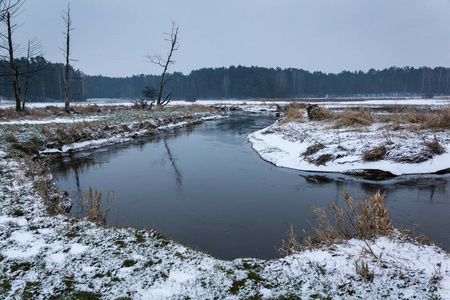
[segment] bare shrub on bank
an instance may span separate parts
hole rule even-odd
[[[107,224],[106,223],[106,218],[109,212],[112,200],[114,196],[114,191],[109,191],[106,198],[106,203],[103,203],[103,196],[100,190],[93,190],[90,186],[84,193],[84,198],[83,203],[86,207],[86,219],[93,222],[103,225]]]
[[[318,248],[324,246],[330,246],[336,243],[344,243],[348,240],[354,238],[362,239],[366,240],[380,236],[391,236],[393,229],[392,221],[384,202],[384,195],[377,191],[372,197],[366,197],[360,201],[351,197],[346,190],[343,195],[345,202],[345,211],[337,207],[335,203],[329,203],[326,210],[321,208],[313,207],[313,211],[317,224],[311,231],[304,231],[305,235],[299,242],[296,238],[291,227],[286,240],[283,240],[283,244],[279,251],[280,255],[284,256],[308,249]],[[330,219],[326,211],[331,212],[331,217]]]

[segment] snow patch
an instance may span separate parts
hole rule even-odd
[[[73,244],[72,243],[71,250],[70,248],[69,253],[73,255],[77,255],[85,252],[89,248],[88,246],[77,243]]]

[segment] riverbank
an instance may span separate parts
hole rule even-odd
[[[448,172],[450,167],[450,113],[449,102],[443,102],[432,109],[422,101],[422,107],[417,103],[413,109],[406,104],[402,110],[390,108],[390,111],[375,111],[361,103],[354,109],[339,107],[340,111],[334,111],[315,105],[316,115],[308,116],[305,103],[290,107],[276,124],[252,134],[248,138],[262,158],[278,166],[307,171],[336,172],[351,174],[376,173],[380,171],[388,177],[406,174],[421,174],[441,172]],[[371,104],[382,108],[384,104],[380,102]],[[385,107],[393,104],[389,103]]]
[[[379,298],[408,299],[412,297],[446,299],[450,298],[450,259],[447,253],[437,247],[420,244],[397,237],[366,240],[351,240],[346,243],[320,249],[311,249],[282,258],[268,261],[249,258],[230,261],[219,260],[179,244],[162,236],[157,231],[107,227],[61,214],[50,214],[34,183],[44,175],[30,169],[30,164],[22,164],[8,151],[0,151],[0,198],[0,295],[5,298],[26,297],[44,299],[62,296],[76,298],[89,297],[93,298],[172,299],[188,298],[201,299],[228,299],[257,298],[275,299],[308,297],[352,299],[365,297],[370,299]],[[110,126],[134,128],[133,122],[118,122]],[[125,132],[118,132],[119,138],[126,138]],[[17,135],[16,140],[21,141],[22,135]],[[361,265],[368,267],[362,271]],[[54,126],[49,122],[46,127]],[[373,253],[367,251],[369,246]]]
[[[0,110],[0,139],[4,151],[10,152],[12,156],[20,155],[24,153],[30,155],[65,155],[74,151],[80,151],[123,142],[146,135],[156,134],[163,131],[224,117],[209,107],[197,105],[172,107],[164,110],[140,110],[132,109],[128,106],[118,105],[113,106],[84,105],[73,107],[73,114],[62,113],[61,108],[54,106],[39,107],[25,112],[17,113],[9,109]]]

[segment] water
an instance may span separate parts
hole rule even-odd
[[[274,122],[273,116],[237,115],[225,120],[213,121],[122,144],[80,153],[55,161],[53,167],[60,189],[69,191],[70,197],[76,201],[70,213],[82,216],[81,193],[90,186],[100,189],[105,195],[108,190],[116,191],[112,207],[108,217],[108,223],[143,228],[155,228],[175,240],[223,259],[242,257],[278,258],[276,250],[285,236],[288,224],[292,224],[298,235],[310,227],[307,220],[312,221],[311,206],[323,207],[330,202],[343,203],[342,194],[346,188],[354,197],[370,194],[377,190],[386,191],[386,202],[396,227],[410,227],[417,224],[440,245],[450,250],[450,217],[449,176],[404,177],[382,182],[374,182],[356,179],[339,174],[311,173],[279,168],[262,160],[252,148],[246,138],[247,134],[267,126]]]

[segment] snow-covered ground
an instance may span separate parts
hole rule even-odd
[[[360,128],[334,128],[328,122],[316,121],[308,121],[305,111],[304,119],[283,124],[278,122],[266,128],[251,134],[248,137],[254,148],[262,158],[278,166],[309,171],[338,172],[345,172],[357,170],[380,170],[389,172],[395,175],[408,174],[431,173],[450,168],[450,131],[416,130],[389,130],[385,123],[376,123]],[[420,99],[394,101],[388,100],[382,100],[363,102],[328,103],[324,106],[330,106],[334,108],[342,108],[349,104],[365,107],[397,105],[408,106],[429,106],[431,101]],[[386,157],[378,161],[363,161],[362,157],[369,150],[379,146],[386,146]],[[429,144],[437,140],[445,152],[440,155],[430,152]],[[434,106],[444,107],[450,105],[450,101],[446,100],[432,101]],[[317,152],[306,155],[307,148],[317,145]],[[318,158],[328,156],[326,163],[318,163]]]
[[[223,261],[193,250],[165,238],[155,231],[101,227],[92,223],[62,215],[50,216],[22,166],[10,159],[1,159],[0,164],[1,176],[0,207],[0,297],[8,299],[24,298],[43,299],[63,295],[77,298],[97,296],[103,299],[126,297],[133,299],[213,299],[272,298],[285,297],[348,299],[362,298],[371,299],[431,299],[450,299],[450,259],[449,254],[436,247],[416,244],[398,239],[379,238],[371,241],[351,240],[346,244],[336,245],[328,249],[307,251],[279,259],[267,261],[250,258]],[[368,273],[358,272],[356,266],[367,262]],[[365,274],[373,274],[373,280],[364,279]]]
[[[279,298],[382,299],[450,299],[450,255],[438,247],[418,244],[399,238],[380,237],[374,240],[351,240],[344,244],[324,249],[310,250],[282,258],[268,261],[251,258],[222,261],[179,244],[162,236],[154,230],[105,227],[64,215],[49,215],[43,200],[35,189],[27,168],[11,158],[6,158],[7,152],[0,150],[0,298],[11,299],[25,298],[44,299],[60,296],[79,298],[96,296],[103,299],[125,298],[138,299],[208,299]],[[241,104],[249,111],[259,110],[264,103]],[[94,147],[96,141],[84,145],[73,144],[68,147]],[[127,138],[121,133],[116,139],[107,143],[120,142]],[[365,274],[358,267],[367,262],[368,269]],[[280,135],[280,143],[295,147]],[[269,128],[267,134],[255,133],[274,138]],[[373,274],[373,280],[363,278],[368,274]],[[182,126],[180,122],[163,126]]]

